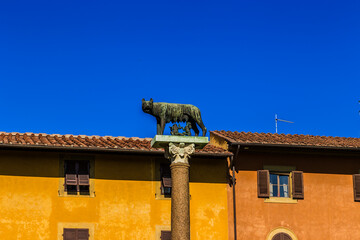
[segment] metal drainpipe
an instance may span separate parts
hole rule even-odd
[[[233,155],[231,160],[232,169],[232,173],[233,191],[233,207],[234,225],[234,240],[237,240],[237,231],[236,214],[236,194],[235,187],[236,183],[235,172],[236,172],[235,167],[235,161]],[[236,160],[240,149],[240,145],[237,145],[237,149],[236,151],[235,158]]]

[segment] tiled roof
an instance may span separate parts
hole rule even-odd
[[[243,132],[238,132],[226,131],[222,130],[220,131],[212,131],[211,133],[223,138],[231,143],[264,144],[289,145],[287,146],[301,146],[324,147],[349,148],[360,148],[360,138],[335,137],[325,136],[302,135],[294,134],[295,135],[287,134],[259,133]]]
[[[70,149],[106,150],[144,151],[144,152],[160,152],[164,150],[160,149],[155,149],[150,147],[151,138],[140,138],[134,137],[130,138],[124,137],[98,136],[76,135],[47,134],[41,133],[37,134],[31,133],[14,133],[0,132],[0,146],[13,147],[40,147]],[[231,154],[222,148],[219,148],[209,144],[208,144],[204,149],[196,150],[197,153],[210,154]]]

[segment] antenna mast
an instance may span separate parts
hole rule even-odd
[[[278,133],[278,121],[290,123],[295,123],[293,122],[281,119],[278,119],[277,114],[275,114],[275,123],[276,133]]]

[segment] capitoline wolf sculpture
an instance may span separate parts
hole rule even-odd
[[[153,102],[152,97],[149,102],[144,100],[146,99],[142,99],[142,110],[147,113],[155,117],[157,121],[157,135],[163,135],[166,123],[174,123],[185,122],[186,124],[185,134],[175,134],[176,135],[189,135],[190,131],[190,127],[194,130],[195,136],[199,136],[199,130],[197,125],[201,128],[203,137],[206,135],[207,130],[202,120],[200,110],[195,106],[188,104],[181,104],[158,102]],[[177,129],[173,132],[177,133]]]

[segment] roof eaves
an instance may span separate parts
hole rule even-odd
[[[86,147],[80,147],[58,146],[51,146],[43,144],[34,145],[12,144],[6,144],[2,143],[4,144],[0,144],[0,148],[11,149],[33,150],[64,151],[77,151],[86,152],[113,153],[146,154],[164,154],[163,150],[156,149],[152,150],[144,149],[136,149],[114,148],[108,148]],[[202,156],[221,157],[225,157],[232,156],[232,152],[215,153],[217,152],[195,152],[193,156]]]
[[[220,131],[211,131],[209,132],[215,135],[224,139],[231,144],[237,143],[236,142],[236,141],[230,138],[225,136],[220,133],[218,132]]]
[[[195,151],[194,156],[201,156],[208,157],[206,156],[215,157],[228,157],[233,156],[233,153],[229,152],[218,153],[210,152],[196,152]]]
[[[350,147],[330,146],[320,146],[308,145],[288,144],[282,144],[262,143],[252,143],[236,142],[232,142],[231,144],[232,146],[239,145],[244,146],[265,147],[284,148],[300,148],[307,149],[305,148],[312,149],[320,149],[339,150],[343,150],[360,151],[360,148],[354,147]]]

